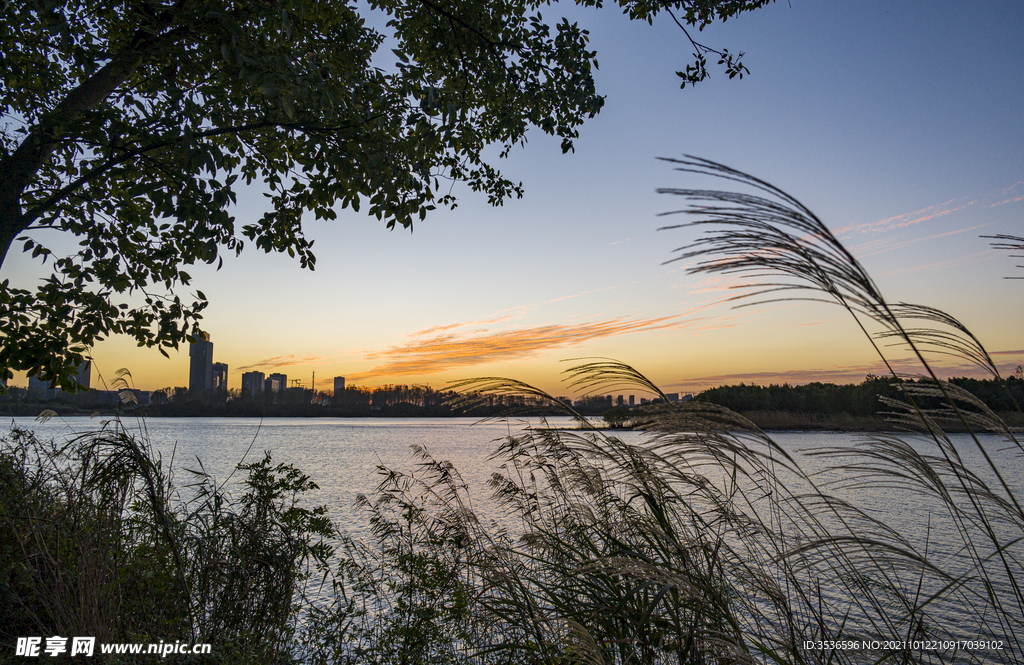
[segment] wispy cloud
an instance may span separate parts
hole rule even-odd
[[[727,275],[714,274],[710,275],[701,275],[698,279],[688,281],[695,281],[695,284],[689,284],[681,288],[686,288],[688,294],[693,295],[708,293],[723,293],[731,291],[741,287],[750,286],[749,280],[746,281],[735,275]]]
[[[611,286],[594,289],[574,294],[559,297],[546,301],[540,304],[556,303],[595,293],[603,292],[620,288],[620,284]]]
[[[981,224],[913,239],[900,240],[890,237],[879,237],[857,245],[851,246],[850,250],[860,258],[898,249],[930,240],[941,238],[981,229],[991,224]]]
[[[927,208],[882,219],[873,222],[849,225],[838,230],[837,235],[846,235],[854,233],[881,233],[917,224],[964,210],[979,203],[978,199],[967,201],[953,199]]]
[[[328,357],[311,355],[300,356],[296,355],[286,355],[265,359],[247,366],[238,367],[236,371],[251,371],[259,369],[273,369],[297,365],[319,365],[328,364],[330,360]]]
[[[790,327],[796,328],[797,327],[808,327],[822,325],[836,322],[838,319],[832,319],[828,320],[823,320],[806,323],[795,324],[791,324]]]
[[[628,319],[622,317],[570,325],[551,324],[497,332],[479,332],[463,334],[444,333],[368,355],[366,359],[379,359],[385,362],[368,371],[350,375],[351,380],[387,376],[425,375],[489,363],[512,361],[546,350],[567,347],[591,340],[639,332],[683,327],[693,322],[683,320],[690,312],[680,314],[660,318]]]
[[[722,385],[732,385],[740,383],[753,383],[762,385],[788,383],[792,385],[815,382],[846,383],[860,383],[868,374],[888,375],[888,371],[882,362],[875,362],[862,364],[839,366],[826,368],[720,374],[688,378],[669,384],[670,387],[685,389],[689,391],[697,391]],[[901,373],[914,373],[920,371],[920,366],[914,359],[891,360],[894,369]]]
[[[976,206],[990,208],[1024,200],[1024,180],[1001,190],[976,198],[963,197],[947,201],[915,211],[901,214],[871,222],[851,224],[837,230],[836,235],[843,237],[850,237],[854,234],[878,234],[918,224],[966,210]]]
[[[511,315],[506,315],[488,319],[460,322],[444,325],[434,326],[410,333],[410,337],[415,337],[439,333],[462,327],[474,327],[482,325],[487,325],[511,320],[518,317]]]
[[[609,286],[557,297],[551,299],[513,307],[503,310],[488,318],[444,324],[430,327],[410,333],[408,337],[418,337],[431,335],[461,328],[471,328],[514,320],[535,309],[540,306],[554,303],[558,303],[588,295],[621,288],[622,284]]]
[[[942,261],[891,270],[877,275],[879,277],[892,277],[920,270],[930,270],[947,269],[954,266],[970,264],[991,256],[990,252],[984,251],[976,253]]]

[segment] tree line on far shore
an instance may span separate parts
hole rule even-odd
[[[895,399],[901,396],[900,382],[893,378],[868,375],[862,383],[844,385],[816,382],[801,385],[775,384],[766,386],[743,384],[714,388],[697,395],[696,400],[723,406],[737,412],[785,412],[829,416],[843,414],[854,416],[881,417],[889,410],[883,398]],[[1006,379],[979,379],[964,377],[951,378],[948,382],[969,392],[995,412],[1018,412],[1024,404],[1024,372],[1019,367],[1015,374]]]
[[[339,396],[296,387],[274,394],[243,395],[236,391],[218,396],[192,394],[185,388],[166,388],[149,393],[150,404],[122,403],[96,391],[74,395],[61,395],[56,400],[38,401],[22,390],[12,388],[7,395],[0,395],[0,409],[12,415],[37,415],[43,408],[70,415],[79,412],[138,410],[150,416],[262,416],[266,417],[361,416],[393,417],[412,416],[494,416],[509,413],[526,416],[566,415],[562,408],[520,396],[494,396],[470,406],[453,403],[456,393],[423,385],[386,385],[373,388],[350,386]],[[694,401],[724,406],[738,413],[762,415],[782,413],[824,419],[843,417],[882,420],[887,410],[885,399],[899,398],[901,389],[896,379],[869,375],[862,383],[845,385],[816,382],[800,385],[781,384],[761,385],[743,383],[709,389],[696,396]],[[952,378],[949,382],[971,393],[994,411],[1002,413],[1019,412],[1024,404],[1024,370],[1020,369],[1007,379]],[[586,416],[610,415],[607,422],[617,425],[628,424],[635,409],[625,406],[614,406],[608,396],[590,396],[573,401],[575,411]]]

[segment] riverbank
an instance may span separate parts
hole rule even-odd
[[[761,429],[767,431],[831,431],[854,432],[873,432],[892,431],[906,428],[895,427],[892,422],[882,417],[874,416],[857,416],[844,413],[824,415],[783,411],[751,411],[741,413]],[[997,414],[1013,431],[1024,431],[1024,414],[1017,412],[1007,412]],[[954,423],[943,423],[943,429],[948,432],[965,432],[967,429]]]
[[[411,405],[401,409],[359,410],[344,410],[316,405],[265,405],[245,404],[233,406],[229,404],[207,405],[197,403],[154,405],[140,407],[129,405],[116,409],[110,406],[96,405],[85,407],[73,404],[48,402],[27,402],[2,405],[3,416],[34,418],[48,410],[61,417],[85,416],[134,416],[182,418],[351,418],[355,419],[376,418],[391,418],[402,420],[413,418],[455,418],[496,416],[496,413],[465,413],[446,408],[424,408]],[[889,432],[900,429],[884,417],[856,415],[845,413],[821,414],[779,410],[740,411],[741,415],[765,431]],[[1010,411],[997,414],[1014,431],[1024,431],[1024,413]],[[560,417],[566,414],[552,410],[532,409],[516,414],[516,417]],[[588,414],[593,425],[603,426],[604,422],[600,414]],[[963,432],[967,430],[954,424],[943,423],[948,432]],[[600,427],[614,432],[617,427]]]

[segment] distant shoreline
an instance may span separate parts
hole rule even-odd
[[[198,414],[195,409],[167,409],[165,404],[154,407],[133,408],[120,411],[122,417],[187,418],[343,418],[349,419],[382,418],[400,420],[419,418],[481,418],[496,417],[500,414],[440,412],[435,410],[424,410],[420,412],[391,413],[380,411],[341,413],[306,405],[270,408],[263,413],[243,412],[215,407],[206,407]],[[836,414],[822,414],[759,410],[739,413],[765,432],[818,431],[874,433],[904,431],[884,418],[872,416],[857,416],[844,413]],[[26,403],[6,406],[1,417],[37,418],[46,409],[56,412],[56,417],[115,416],[115,410],[108,408],[80,408],[64,404]],[[1016,412],[998,414],[1013,431],[1024,431],[1024,414]],[[606,427],[600,414],[585,414],[601,431],[628,431],[632,428]],[[562,417],[565,413],[536,411],[512,414],[508,417]],[[951,433],[967,431],[943,422],[944,430]],[[569,430],[575,428],[555,428]]]
[[[518,417],[545,417],[570,415],[553,403],[516,396],[496,395],[467,402],[452,391],[439,391],[423,386],[387,386],[377,389],[347,388],[339,399],[328,398],[295,387],[279,394],[260,394],[256,400],[228,394],[190,395],[185,387],[128,395],[110,391],[88,392],[45,401],[21,388],[0,396],[0,413],[32,418],[47,410],[59,416],[115,415],[159,417],[292,418],[487,418],[511,415]],[[940,424],[952,432],[966,430],[961,422],[950,417],[944,402],[929,391],[929,381],[903,380],[868,375],[862,383],[840,385],[824,383],[770,385],[742,384],[708,389],[694,398],[694,402],[731,409],[766,431],[898,432],[900,425],[887,419],[888,411],[898,411],[908,391],[915,393],[917,406],[942,419]],[[950,377],[947,383],[972,421],[981,423],[985,415],[979,412],[984,407],[998,413],[1012,430],[1024,429],[1024,415],[1019,410],[1024,401],[1024,377],[1016,374],[1003,380]],[[618,395],[617,403],[612,395],[586,396],[574,401],[574,412],[591,420],[592,425],[627,426],[650,409],[660,409],[661,398],[626,406],[627,395]],[[664,398],[671,402],[679,396],[671,393]]]

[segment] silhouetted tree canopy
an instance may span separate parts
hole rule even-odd
[[[202,291],[175,293],[192,282],[185,268],[198,262],[220,264],[222,251],[239,253],[247,241],[267,252],[286,252],[311,270],[316,260],[301,224],[305,214],[333,220],[339,208],[363,209],[389,226],[409,226],[438,206],[455,206],[450,184],[463,182],[496,205],[523,192],[488,160],[523,142],[530,126],[561,139],[562,151],[571,151],[581,123],[599,113],[604,101],[592,79],[597,61],[586,30],[567,20],[543,19],[540,0],[370,0],[370,9],[388,18],[386,33],[369,26],[356,4],[329,0],[245,0],[228,2],[145,0],[125,2],[14,0],[0,6],[0,109],[0,260],[15,246],[52,265],[52,276],[33,292],[0,282],[0,367],[8,378],[18,369],[73,390],[75,367],[95,342],[119,332],[164,352],[195,334],[207,301]],[[665,12],[686,32],[761,7],[770,0],[618,0],[617,5],[633,20],[650,21]],[[678,73],[684,86],[707,77],[706,56],[715,55],[730,78],[746,72],[738,56],[692,41],[694,62]],[[241,186],[255,182],[269,196],[266,213],[238,225],[232,209]],[[47,229],[75,235],[81,248],[69,256],[58,256],[36,232]],[[393,37],[394,66],[381,69],[392,56],[380,52],[387,36]],[[576,0],[576,5],[601,7],[600,0]]]
[[[879,416],[890,410],[879,398],[898,398],[901,394],[898,381],[889,377],[868,376],[861,384],[838,384],[815,382],[803,385],[773,384],[766,386],[742,384],[709,389],[697,396],[696,400],[724,406],[736,412],[775,411],[820,415],[847,414],[857,416]],[[1024,381],[1015,375],[1004,380],[996,379],[952,378],[948,380],[977,397],[990,408],[999,412],[1015,411],[1024,406]],[[923,408],[936,408],[939,400],[918,397],[917,401]]]

